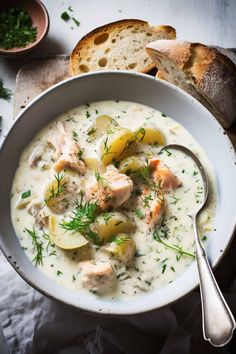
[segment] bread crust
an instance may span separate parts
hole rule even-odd
[[[193,85],[197,91],[198,96],[201,94],[208,103],[208,107],[212,112],[221,122],[224,127],[229,127],[236,118],[236,97],[235,93],[236,83],[236,67],[232,61],[227,57],[214,48],[206,46],[200,43],[191,43],[186,41],[170,40],[160,40],[149,44],[146,48],[147,52],[160,68],[160,73],[156,76],[165,80],[165,73],[160,62],[169,59],[175,67],[182,71],[185,76],[187,81]]]
[[[83,37],[81,39],[76,45],[73,50],[70,56],[70,71],[72,75],[77,75],[79,72],[78,66],[79,68],[78,57],[80,52],[81,57],[86,54],[86,47],[89,47],[96,37],[96,36],[100,35],[104,33],[108,33],[110,34],[114,31],[119,27],[139,25],[143,26],[147,25],[148,27],[149,25],[147,21],[145,21],[138,19],[124,19],[107,24],[99,27],[93,30],[87,34]],[[166,25],[156,26],[150,26],[152,30],[162,31],[167,34],[171,38],[175,38],[176,34],[175,30],[173,27]],[[155,68],[155,64],[152,63],[145,66],[141,71],[145,73]]]

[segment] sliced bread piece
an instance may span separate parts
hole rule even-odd
[[[201,102],[221,123],[226,128],[230,126],[236,118],[236,96],[235,92],[236,84],[236,67],[231,60],[216,49],[199,43],[191,43],[186,41],[174,40],[158,40],[147,45],[146,50],[153,62],[155,62],[158,69],[157,77],[173,83],[186,91]]]
[[[150,40],[165,39],[172,39],[176,37],[175,29],[169,26],[159,26],[155,27],[151,26],[145,21],[134,19],[127,19],[107,24],[92,31],[83,37],[77,44],[73,50],[70,57],[70,67],[72,75],[78,75],[86,72],[98,70],[133,70],[145,73],[155,67],[145,50],[145,46]]]

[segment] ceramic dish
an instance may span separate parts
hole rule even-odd
[[[30,16],[32,21],[32,25],[37,28],[37,34],[35,42],[30,43],[24,47],[15,47],[10,49],[6,49],[0,48],[0,54],[11,57],[21,55],[27,53],[32,50],[38,47],[39,44],[46,38],[49,28],[49,16],[46,8],[41,1],[37,0],[22,0],[18,1],[14,0],[8,0],[6,5],[6,1],[4,4],[0,4],[0,11],[4,10],[9,7],[14,6],[22,6],[27,12]]]
[[[6,138],[1,149],[0,156],[1,173],[0,178],[0,245],[5,256],[16,270],[27,282],[47,296],[82,309],[96,312],[114,314],[132,314],[152,310],[168,304],[181,298],[198,285],[198,276],[195,262],[180,276],[176,280],[164,287],[137,297],[134,299],[114,301],[85,295],[62,287],[50,280],[37,269],[33,265],[22,250],[11,223],[10,206],[10,197],[12,182],[21,152],[25,146],[42,127],[55,117],[71,108],[90,102],[104,100],[121,100],[137,102],[164,112],[185,127],[201,145],[206,152],[214,167],[217,181],[217,198],[218,202],[214,226],[217,231],[209,239],[207,251],[212,266],[216,265],[222,257],[231,241],[234,231],[236,216],[236,192],[234,188],[236,177],[235,152],[225,133],[213,116],[197,101],[181,90],[170,84],[142,74],[131,73],[114,71],[115,72],[97,72],[70,79],[56,85],[39,96],[21,112]]]

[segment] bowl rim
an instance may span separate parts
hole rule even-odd
[[[49,30],[50,22],[50,20],[48,12],[46,6],[39,0],[30,0],[38,4],[38,6],[42,9],[46,23],[45,24],[44,29],[40,37],[33,42],[28,44],[26,47],[15,47],[7,49],[0,48],[0,54],[4,56],[12,56],[25,53],[37,47],[46,36]]]
[[[124,70],[105,70],[101,71],[96,71],[69,78],[58,83],[47,89],[30,101],[30,103],[16,116],[15,121],[7,132],[5,137],[0,146],[0,155],[4,145],[9,138],[11,132],[19,122],[24,113],[27,111],[47,94],[59,87],[65,85],[69,82],[79,80],[85,77],[114,74],[112,75],[122,75],[138,77],[160,82],[163,85],[168,87],[181,95],[186,97],[186,99],[194,102],[194,104],[198,106],[201,111],[205,111],[209,119],[213,121],[226,144],[229,152],[231,155],[234,164],[236,164],[236,152],[231,141],[223,128],[213,115],[198,101],[190,95],[178,87],[174,85],[146,74],[126,71]],[[95,306],[82,306],[77,302],[68,301],[59,294],[53,295],[47,290],[43,289],[35,282],[29,278],[27,274],[25,274],[24,270],[19,268],[13,258],[9,258],[7,252],[0,242],[0,247],[5,257],[19,275],[32,287],[48,297],[60,302],[89,312],[107,315],[132,315],[152,311],[173,303],[190,293],[193,290],[199,285],[199,281],[193,277],[190,285],[189,283],[186,291],[186,287],[180,289],[166,299],[162,299],[156,308],[152,303],[148,303],[140,309],[136,308],[136,310],[131,309],[127,309],[124,311],[114,311],[109,309],[109,307],[101,310],[101,309]],[[233,224],[229,233],[228,241],[224,243],[223,251],[219,253],[217,257],[216,256],[211,264],[212,268],[216,267],[227,251],[231,244],[236,227],[236,223]],[[197,272],[196,260],[194,263],[191,272]],[[57,283],[50,279],[50,281],[62,288]],[[187,270],[179,275],[180,278],[188,269]],[[148,292],[145,297],[149,294]],[[69,291],[73,290],[67,289]]]

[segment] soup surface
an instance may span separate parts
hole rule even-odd
[[[202,148],[184,127],[164,114],[141,104],[122,101],[102,101],[88,104],[71,110],[61,115],[42,129],[22,152],[12,187],[11,209],[13,225],[22,247],[31,261],[47,276],[61,285],[79,291],[89,291],[99,296],[114,298],[126,298],[164,286],[184,272],[194,259],[194,242],[191,221],[187,214],[197,208],[203,197],[203,186],[200,174],[194,162],[180,151],[166,150],[159,154],[161,147],[166,144],[175,143],[187,146],[199,157],[205,168],[210,182],[210,194],[208,202],[198,220],[199,230],[203,242],[207,240],[212,227],[216,204],[214,176],[211,166]]]

